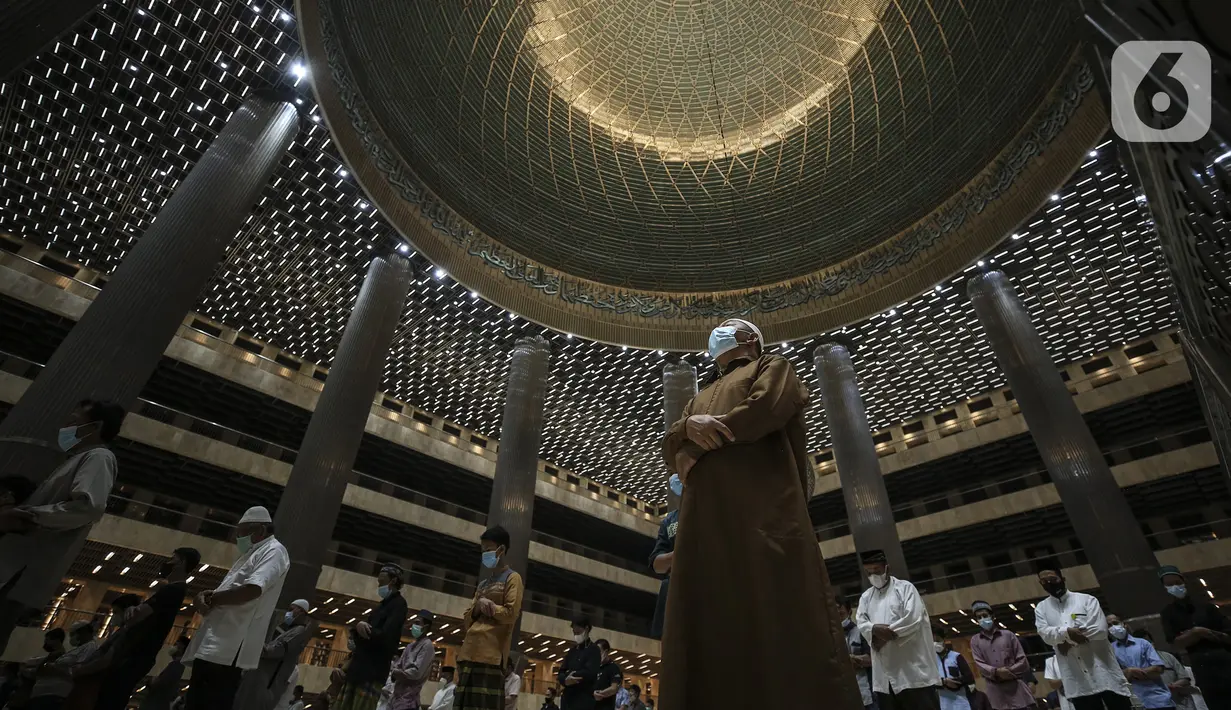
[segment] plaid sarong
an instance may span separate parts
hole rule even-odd
[[[504,672],[499,666],[464,662],[459,663],[459,675],[454,697],[454,710],[504,710]]]
[[[330,705],[331,710],[375,710],[380,700],[383,687],[382,683],[372,683],[354,684],[347,682],[339,694],[338,700]]]

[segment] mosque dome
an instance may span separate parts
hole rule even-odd
[[[321,110],[340,149],[376,205],[413,245],[449,275],[502,307],[555,329],[607,342],[674,350],[699,350],[714,322],[735,315],[755,320],[773,341],[812,335],[888,309],[961,269],[1002,239],[1065,179],[1107,127],[1080,51],[1082,28],[1075,4],[1038,0],[299,0],[300,28]]]

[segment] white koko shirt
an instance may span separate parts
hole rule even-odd
[[[1072,644],[1066,655],[1056,651],[1056,663],[1066,696],[1070,700],[1107,691],[1132,698],[1132,690],[1124,676],[1109,640],[1106,620],[1098,600],[1090,595],[1069,591],[1060,599],[1050,596],[1038,603],[1035,609],[1036,627],[1041,639],[1054,648],[1063,642]],[[1082,630],[1089,640],[1084,644],[1075,644],[1067,633],[1072,627]]]
[[[884,623],[899,636],[895,639],[887,642],[879,651],[872,647],[872,685],[875,692],[884,693],[941,685],[928,612],[916,588],[910,582],[892,577],[882,590],[871,586],[860,598],[856,620],[860,634],[872,645],[872,626]]]
[[[194,635],[184,658],[186,664],[202,660],[226,666],[234,665],[243,669],[252,669],[257,667],[277,601],[289,568],[289,556],[284,546],[272,536],[256,544],[239,558],[217,588],[215,593],[247,585],[257,585],[262,591],[259,597],[243,604],[213,608],[205,617],[199,630]]]

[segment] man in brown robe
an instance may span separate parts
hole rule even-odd
[[[764,354],[759,329],[744,320],[726,320],[710,337],[710,352],[716,361],[717,375],[689,402],[664,439],[663,450],[668,467],[685,481],[667,606],[660,699],[660,710],[715,710],[738,705],[729,683],[731,678],[756,679],[759,707],[781,710],[862,710],[862,704],[834,610],[833,597],[807,509],[812,472],[806,455],[803,413],[810,396],[785,357]]]

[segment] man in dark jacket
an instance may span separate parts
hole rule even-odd
[[[593,710],[595,706],[594,692],[596,679],[601,662],[601,653],[598,647],[588,638],[593,627],[588,617],[582,615],[572,623],[575,645],[567,654],[560,668],[557,680],[564,688],[561,700],[561,710]]]
[[[346,671],[345,684],[340,693],[336,710],[374,710],[379,702],[385,681],[390,671],[390,664],[398,649],[403,629],[408,616],[408,606],[400,591],[403,581],[403,571],[397,565],[387,564],[382,568],[377,577],[380,602],[365,621],[360,622],[350,631],[355,643],[355,649]]]
[[[660,524],[656,542],[649,561],[652,572],[661,582],[651,629],[651,638],[661,639],[666,609],[666,603],[669,589],[670,575],[674,555],[675,539],[678,528],[679,511],[675,510],[668,513]],[[672,474],[669,484],[672,491],[678,496],[682,494],[683,486],[677,474]]]

